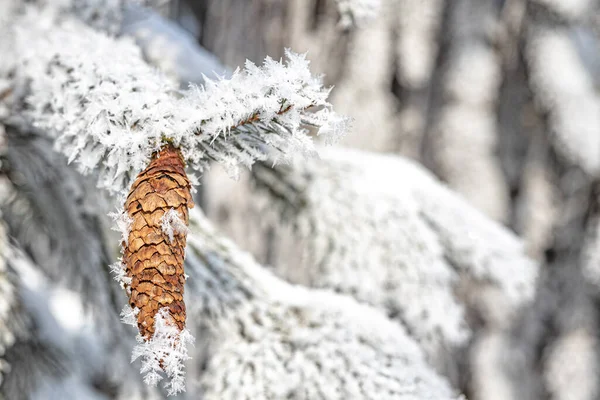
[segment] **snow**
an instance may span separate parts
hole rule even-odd
[[[27,102],[31,109],[29,116],[32,121],[55,135],[57,148],[72,161],[77,161],[81,172],[99,171],[99,186],[123,194],[135,177],[147,164],[152,154],[168,141],[180,148],[186,161],[191,168],[200,172],[206,169],[210,160],[224,164],[235,176],[240,164],[248,166],[258,159],[264,159],[268,150],[279,155],[280,160],[289,160],[293,154],[314,154],[312,139],[307,134],[306,126],[315,126],[319,134],[335,139],[346,131],[347,120],[333,113],[327,99],[330,90],[323,87],[320,79],[311,76],[305,56],[287,51],[285,63],[267,58],[261,68],[247,61],[244,70],[236,70],[230,79],[205,80],[205,86],[191,86],[187,91],[179,91],[177,83],[160,74],[144,62],[139,48],[129,39],[115,39],[68,18],[58,22],[51,12],[30,11],[15,23],[15,37],[19,64],[18,77],[23,82],[30,78],[31,86]]]
[[[502,295],[496,305],[513,311],[534,297],[538,266],[525,255],[523,245],[516,237],[478,212],[444,186],[421,167],[399,157],[379,155],[339,148],[335,149],[318,149],[322,159],[298,163],[272,171],[267,167],[256,168],[254,174],[261,194],[245,192],[235,199],[225,190],[221,194],[232,221],[240,220],[246,230],[233,235],[244,246],[262,229],[275,229],[271,234],[275,239],[271,246],[273,268],[279,276],[316,287],[333,289],[376,307],[403,323],[422,346],[430,360],[437,365],[442,364],[443,349],[459,347],[466,343],[472,333],[465,318],[465,301],[457,293],[462,284],[472,279],[481,286],[490,285],[500,289]],[[289,241],[283,242],[288,226],[294,228]],[[235,204],[226,202],[231,198]]]
[[[204,399],[236,400],[245,399],[261,400],[279,398],[302,399],[362,399],[437,400],[457,398],[448,384],[425,363],[421,349],[398,324],[393,323],[375,309],[358,303],[353,299],[330,292],[291,285],[277,278],[217,232],[198,210],[190,212],[190,233],[188,240],[187,270],[190,275],[188,297],[190,319],[209,328],[203,337],[209,350],[201,383]]]

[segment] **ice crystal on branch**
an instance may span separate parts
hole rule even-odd
[[[113,220],[115,222],[115,226],[114,230],[121,233],[121,241],[128,245],[128,237],[132,222],[134,221],[132,219],[122,208],[117,211],[109,214],[109,215]]]
[[[305,57],[288,51],[285,63],[267,58],[263,66],[259,67],[248,62],[243,70],[236,71],[231,78],[207,82],[203,87],[193,86],[182,92],[177,89],[177,83],[166,78],[145,63],[136,45],[128,39],[116,39],[95,31],[74,20],[54,21],[51,15],[31,12],[16,23],[16,40],[20,56],[19,78],[30,80],[30,118],[57,137],[57,147],[72,160],[76,160],[82,172],[99,171],[99,185],[121,194],[150,160],[152,154],[168,142],[179,148],[189,166],[201,172],[214,160],[226,166],[234,175],[239,165],[251,165],[256,159],[264,159],[267,152],[274,151],[280,158],[287,159],[294,153],[312,154],[314,150],[307,126],[315,127],[316,133],[335,138],[345,131],[347,121],[333,113],[331,104],[326,101],[330,91],[322,86],[321,80],[311,75]],[[45,19],[45,23],[33,23],[32,19]]]
[[[138,338],[138,344],[134,349],[132,356],[132,361],[142,357],[142,374],[145,374],[144,380],[147,385],[155,386],[162,379],[161,371],[165,371],[170,380],[165,386],[168,391],[168,395],[173,395],[180,392],[185,391],[185,373],[183,367],[183,362],[189,359],[187,345],[193,343],[193,338],[187,330],[180,331],[171,317],[167,308],[163,308],[156,314],[153,338],[147,340],[139,334]],[[126,312],[123,317],[128,321],[133,318]]]
[[[137,307],[133,308],[130,305],[126,304],[123,308],[120,314],[121,318],[121,320],[124,324],[134,326],[132,327],[137,327],[137,315],[139,314],[139,310]]]
[[[126,275],[126,269],[121,257],[119,260],[110,265],[110,270],[113,275],[115,280],[120,284],[122,288],[124,288],[131,283],[132,278]]]
[[[173,242],[175,234],[180,233],[186,233],[187,235],[188,230],[187,225],[183,219],[182,221],[180,214],[176,210],[172,208],[164,214],[161,220],[161,227],[164,233],[168,236],[170,241]]]
[[[126,190],[132,187],[125,203],[125,211],[114,214],[125,248],[123,260],[111,267],[127,290],[131,305],[138,308],[137,320],[141,335],[132,358],[143,357],[142,369],[147,383],[155,384],[161,379],[160,370],[164,371],[171,380],[167,385],[170,395],[183,390],[183,362],[188,358],[185,346],[192,338],[185,328],[185,307],[183,303],[183,256],[185,245],[184,235],[187,207],[192,207],[189,181],[184,170],[184,163],[201,173],[213,159],[235,172],[240,164],[250,166],[256,159],[287,159],[295,153],[312,154],[314,150],[310,132],[335,138],[344,132],[347,121],[335,115],[327,99],[329,90],[322,87],[321,80],[310,75],[306,58],[287,51],[285,63],[267,58],[262,68],[248,62],[243,70],[237,70],[230,79],[207,80],[205,86],[180,91],[177,84],[147,65],[132,40],[112,38],[50,8],[44,10],[29,8],[14,23],[16,83],[27,89],[27,117],[54,137],[57,149],[79,165],[81,172],[97,172],[99,185],[125,197]],[[173,180],[179,187],[158,183],[158,170]],[[135,316],[134,311],[124,310],[124,320],[130,322]],[[176,205],[183,209],[167,211]]]

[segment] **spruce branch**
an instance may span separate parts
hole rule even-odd
[[[68,284],[70,288],[86,295],[88,305],[102,310],[117,309],[115,293],[111,290],[106,266],[110,260],[109,251],[103,242],[102,208],[96,192],[92,197],[93,185],[86,182],[85,178],[68,166],[64,157],[52,150],[52,141],[42,132],[21,121],[14,119],[4,126],[6,134],[3,139],[6,146],[0,154],[0,175],[10,183],[10,189],[6,198],[0,205],[9,234],[17,240],[20,246],[34,262],[42,268],[46,274],[54,280]]]
[[[218,232],[198,209],[190,212],[190,232],[188,239],[187,271],[190,275],[189,310],[197,324],[209,327],[203,337],[210,351],[203,363],[207,366],[200,385],[205,399],[219,400],[300,398],[321,399],[456,399],[447,381],[425,363],[421,349],[407,334],[401,326],[390,321],[381,313],[346,296],[292,285],[278,278]]]
[[[319,160],[272,168],[260,162],[253,167],[252,192],[245,191],[239,196],[223,194],[232,225],[241,220],[246,231],[234,238],[248,246],[246,239],[258,236],[263,229],[274,233],[270,260],[279,276],[298,282],[298,271],[302,271],[302,282],[314,287],[334,289],[380,309],[404,324],[423,347],[430,361],[437,366],[448,366],[445,350],[464,346],[473,332],[466,318],[468,309],[482,306],[475,301],[462,298],[458,293],[464,284],[497,288],[505,302],[507,313],[511,314],[534,297],[538,267],[525,254],[522,244],[517,238],[470,207],[420,167],[398,157],[371,154],[347,149],[319,149]],[[287,233],[298,258],[293,260],[288,256],[292,250],[284,244]],[[402,185],[389,185],[390,180],[401,181]],[[235,205],[229,205],[228,198],[235,199]]]

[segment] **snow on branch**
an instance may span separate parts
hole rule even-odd
[[[380,399],[446,399],[455,398],[448,384],[425,363],[421,350],[399,325],[390,321],[378,311],[358,303],[351,298],[329,292],[293,286],[277,278],[228,240],[220,236],[200,212],[191,211],[186,266],[190,279],[188,302],[198,324],[204,324],[211,327],[202,338],[210,350],[201,384],[205,399],[237,400],[241,398]]]
[[[22,252],[10,242],[4,219],[6,216],[3,212],[0,218],[0,398],[7,399],[29,397],[39,388],[40,382],[61,374],[64,368],[63,361],[63,354],[57,351],[54,343],[49,343],[47,338],[39,332],[39,321],[24,296],[24,285],[23,278],[15,269],[15,265],[28,261]],[[1,177],[0,182],[0,203],[4,203],[10,191],[6,177]],[[0,132],[4,129],[0,123]]]
[[[294,228],[291,247],[302,249],[296,258],[283,256],[272,261],[279,275],[297,282],[298,270],[307,275],[306,282],[312,286],[335,289],[381,309],[397,318],[409,328],[434,363],[442,362],[440,349],[463,345],[470,334],[465,318],[464,300],[456,296],[456,290],[466,279],[499,288],[510,310],[533,297],[538,267],[525,256],[522,245],[517,238],[473,209],[421,168],[400,158],[339,149],[319,149],[322,159],[273,169],[257,164],[253,172],[258,189],[267,197],[245,194],[248,203],[261,204],[257,213],[263,224],[279,229],[278,221],[282,219]],[[245,237],[252,237],[260,223],[248,223],[248,210],[237,204],[235,210],[229,206],[234,220],[237,208],[252,232],[245,232]],[[286,256],[292,249],[286,247],[275,250]],[[275,238],[284,237],[278,229]]]
[[[37,124],[53,133],[57,139],[57,147],[72,160],[78,161],[82,172],[100,170],[99,185],[120,193],[148,163],[152,154],[168,142],[179,148],[189,166],[202,173],[211,159],[223,164],[235,175],[240,164],[248,166],[258,159],[264,159],[269,150],[286,160],[294,153],[313,154],[313,144],[307,126],[314,127],[317,134],[334,138],[345,132],[347,120],[334,114],[327,98],[329,91],[323,87],[320,79],[311,76],[306,58],[288,51],[284,63],[267,58],[262,68],[248,62],[243,70],[237,70],[229,80],[207,80],[204,86],[193,86],[182,92],[176,83],[161,75],[143,61],[138,47],[130,40],[113,38],[89,28],[74,20],[57,21],[51,13],[30,11],[15,23],[15,36],[19,67],[18,77],[31,83],[27,102],[31,109],[29,116]]]
[[[70,288],[86,294],[85,298],[92,306],[100,308],[110,307],[110,285],[105,279],[109,254],[102,241],[103,229],[97,221],[103,216],[103,198],[92,192],[93,186],[83,177],[67,165],[65,158],[52,150],[52,142],[45,134],[14,117],[5,127],[4,143],[6,147],[0,156],[0,172],[10,185],[5,199],[0,205],[10,235],[16,239],[32,260],[53,280],[67,283]]]
[[[22,291],[25,306],[18,311],[19,316],[11,315],[10,324],[27,324],[29,312],[35,327],[25,326],[25,333],[6,357],[12,360],[10,376],[0,388],[7,398],[19,397],[29,387],[43,380],[39,398],[63,398],[71,396],[82,398],[89,391],[86,373],[91,375],[110,363],[112,374],[101,379],[124,383],[122,390],[128,392],[146,390],[141,380],[137,379],[124,349],[135,342],[132,335],[127,335],[115,314],[113,288],[109,282],[106,267],[109,257],[102,241],[104,231],[99,223],[107,206],[92,184],[87,183],[76,171],[67,167],[64,157],[52,150],[52,144],[45,135],[27,126],[21,126],[12,121],[5,127],[6,135],[3,139],[6,146],[1,157],[0,181],[2,218],[8,233],[18,246],[11,246],[11,254],[4,258],[16,272]],[[58,364],[54,358],[65,359],[67,365],[77,371],[77,377],[70,376],[68,385],[55,371],[64,369],[62,362]],[[20,378],[38,370],[41,376],[24,381]],[[100,349],[102,354],[89,359],[90,352]],[[73,394],[76,388],[85,392]],[[65,282],[70,290],[60,287]],[[0,287],[2,283],[2,271],[0,267]],[[3,325],[0,311],[0,332]],[[65,354],[56,354],[55,347]],[[0,299],[4,296],[0,288]],[[77,312],[85,312],[85,317]],[[72,351],[76,348],[83,352]]]

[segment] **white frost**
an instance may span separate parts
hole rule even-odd
[[[119,282],[122,288],[131,283],[131,277],[126,276],[126,269],[125,265],[122,260],[122,258],[118,258],[120,259],[110,265],[110,269],[113,274],[116,281]]]
[[[260,227],[270,231],[275,242],[270,242],[270,261],[279,275],[294,282],[342,292],[381,309],[404,324],[436,365],[443,362],[443,349],[460,347],[465,344],[471,332],[465,317],[465,299],[456,294],[462,285],[472,281],[481,287],[489,285],[500,289],[507,311],[533,298],[538,266],[525,256],[522,244],[516,237],[478,212],[449,190],[422,168],[401,158],[341,149],[320,149],[321,160],[312,160],[273,170],[261,166],[255,170],[256,181],[268,196],[257,196],[246,192],[236,198],[229,193],[222,192],[231,223],[244,230],[234,233],[237,242],[252,249],[251,240],[264,244],[265,240],[259,231]],[[288,227],[279,225],[282,218],[288,222]],[[255,254],[264,254],[260,247]],[[294,231],[284,230],[291,225]]]
[[[120,314],[122,322],[127,325],[130,325],[137,328],[137,316],[139,312],[139,310],[137,307],[133,308],[129,305],[127,303],[123,308]]]
[[[134,349],[132,355],[132,362],[138,358],[142,358],[142,364],[141,373],[145,374],[144,381],[147,385],[156,386],[159,381],[163,379],[161,371],[165,372],[170,381],[165,384],[169,396],[185,391],[185,379],[184,362],[189,359],[187,345],[193,343],[194,339],[190,333],[185,329],[180,332],[169,314],[168,308],[161,308],[155,316],[155,332],[152,338],[147,341],[140,335],[137,336],[138,343]]]
[[[201,391],[205,400],[274,399],[307,399],[422,400],[426,399],[447,400],[457,398],[447,381],[434,372],[425,362],[420,348],[401,327],[373,308],[360,304],[351,298],[323,290],[317,290],[291,285],[273,275],[217,233],[200,212],[192,211],[190,215],[190,234],[188,238],[188,270],[190,274],[189,313],[199,325],[210,327],[203,337],[209,350],[201,380]]]
[[[129,215],[122,207],[118,211],[114,212],[108,214],[108,216],[112,218],[115,223],[116,227],[111,228],[114,230],[121,233],[121,241],[127,245],[128,245],[128,240],[131,226],[133,219]]]
[[[169,237],[169,241],[173,242],[175,234],[180,234],[184,235],[188,233],[188,228],[186,224],[182,219],[179,213],[173,208],[172,208],[166,212],[161,219],[161,226],[163,233]]]
[[[56,136],[56,146],[72,161],[77,161],[82,172],[99,171],[99,186],[121,193],[130,186],[137,173],[147,165],[153,153],[168,141],[180,148],[188,165],[199,172],[205,171],[211,159],[221,163],[235,176],[240,164],[247,166],[273,152],[285,161],[295,154],[314,154],[313,143],[306,126],[316,127],[318,132],[331,138],[337,138],[346,131],[347,120],[334,114],[327,100],[329,90],[323,87],[321,80],[311,76],[305,56],[287,52],[285,63],[267,58],[261,68],[247,61],[243,71],[238,69],[230,79],[211,81],[206,78],[204,87],[193,86],[181,93],[177,84],[144,63],[140,50],[131,40],[114,38],[93,30],[77,21],[66,18],[59,20],[51,13],[30,9],[28,13],[14,22],[17,74],[17,81],[24,82],[30,80],[30,94],[26,100],[31,108],[29,116],[33,122]]]

